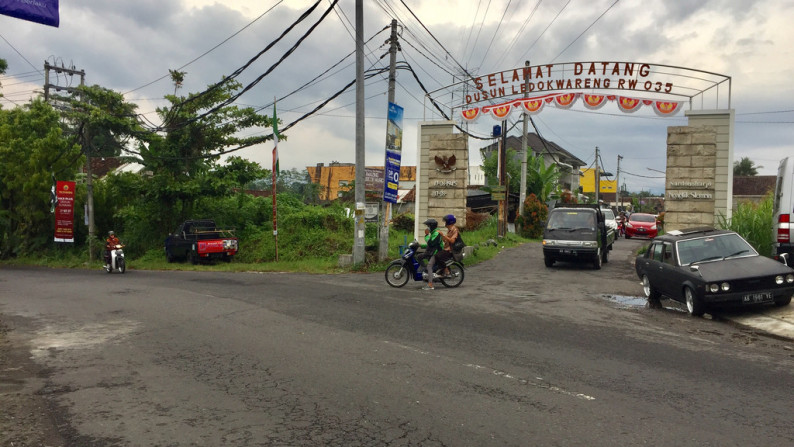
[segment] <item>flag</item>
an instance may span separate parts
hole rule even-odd
[[[274,101],[274,107],[272,121],[273,134],[274,138],[273,161],[273,179],[275,180],[278,175],[279,171],[278,143],[279,138],[278,127],[278,122],[276,110],[276,104]]]

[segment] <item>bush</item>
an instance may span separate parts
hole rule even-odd
[[[773,198],[771,193],[766,195],[760,203],[744,202],[740,203],[734,212],[732,218],[729,220],[722,215],[718,216],[718,224],[721,228],[735,231],[743,237],[763,256],[771,256],[773,249],[772,222],[773,224]]]
[[[535,194],[531,194],[525,199],[524,206],[524,212],[521,221],[521,237],[536,239],[541,237],[543,232],[543,225],[548,216],[548,208],[544,203],[540,202]]]
[[[484,227],[488,222],[491,216],[490,213],[477,213],[467,208],[466,213],[466,225],[465,229],[470,231],[477,230]]]
[[[392,228],[402,231],[408,231],[413,232],[414,228],[415,220],[415,216],[410,213],[404,213],[397,216],[392,219]]]

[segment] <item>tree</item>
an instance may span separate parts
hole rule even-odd
[[[220,168],[220,158],[226,152],[237,148],[250,146],[270,140],[271,136],[239,137],[240,132],[253,127],[271,127],[271,118],[257,114],[252,107],[240,108],[229,104],[242,85],[235,81],[228,81],[212,87],[201,93],[191,94],[187,97],[165,95],[171,106],[156,109],[163,123],[161,132],[146,134],[138,147],[136,161],[145,166],[152,174],[142,195],[140,209],[147,208],[151,227],[166,231],[193,214],[198,200],[231,195],[234,190],[253,180],[248,174],[241,176],[237,174],[253,172],[250,166],[234,161],[237,178],[234,182],[224,181],[220,173],[230,172]],[[262,174],[255,173],[254,178]]]
[[[50,209],[50,194],[53,178],[73,180],[83,162],[80,146],[72,139],[65,137],[60,114],[48,104],[41,100],[34,100],[29,104],[9,110],[0,110],[0,182],[3,186],[0,190],[0,227],[2,231],[0,242],[0,251],[3,257],[33,252],[48,245],[52,241],[54,224]]]
[[[758,168],[763,168],[763,166],[756,166],[754,161],[751,160],[747,157],[743,157],[738,161],[734,161],[733,172],[734,176],[756,176],[758,172],[757,171]]]
[[[547,166],[542,155],[534,155],[529,147],[530,152],[527,158],[527,194],[535,194],[542,203],[559,195],[559,181],[561,174],[555,163]],[[506,169],[508,174],[510,192],[519,192],[521,186],[520,181],[521,163],[518,159],[515,150],[508,149],[506,154]],[[493,152],[483,163],[483,171],[489,181],[495,184],[497,176],[498,153]]]
[[[6,71],[8,66],[7,65],[7,61],[4,59],[0,58],[0,75],[6,74],[5,73]],[[3,97],[2,92],[0,92],[0,97]],[[0,86],[2,85],[0,82]]]

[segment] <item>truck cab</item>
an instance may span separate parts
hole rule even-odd
[[[556,261],[581,262],[591,262],[595,269],[600,269],[603,263],[608,262],[608,255],[613,245],[615,238],[615,231],[606,225],[604,213],[598,205],[572,204],[559,205],[550,211],[543,235],[543,248],[544,260],[546,267],[552,267]]]
[[[194,264],[204,260],[219,259],[229,262],[238,251],[238,241],[231,230],[222,230],[217,228],[215,221],[207,219],[188,220],[179,225],[175,231],[169,234],[165,241],[165,254],[168,262],[173,262],[178,259],[185,259]]]
[[[791,238],[791,223],[794,216],[794,161],[787,157],[780,161],[777,177],[773,201],[773,233],[774,255],[778,257],[787,252],[791,261],[794,251]]]

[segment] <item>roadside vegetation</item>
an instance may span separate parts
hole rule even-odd
[[[744,202],[740,203],[734,211],[731,218],[727,219],[724,215],[720,215],[718,221],[720,228],[732,230],[736,232],[746,239],[762,256],[772,256],[773,252],[773,236],[772,232],[773,224],[773,196],[769,192],[760,203]]]

